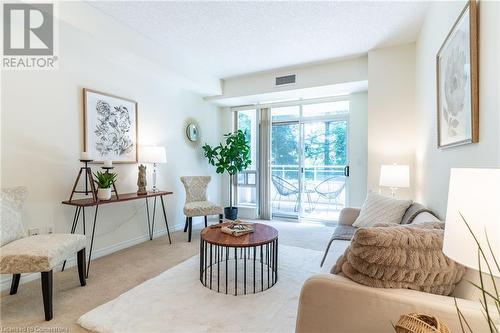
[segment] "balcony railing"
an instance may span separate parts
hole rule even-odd
[[[272,195],[273,201],[273,213],[276,215],[297,216],[334,221],[338,219],[339,212],[345,205],[345,183],[344,170],[345,166],[327,166],[323,165],[315,166],[305,166],[303,169],[303,186],[300,193],[301,205],[299,205],[299,186],[300,168],[296,165],[272,165],[271,169],[273,178]],[[288,191],[284,191],[280,188],[283,184],[288,187]],[[298,212],[300,206],[302,211]]]

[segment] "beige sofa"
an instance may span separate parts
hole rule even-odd
[[[453,297],[436,295],[412,290],[400,289],[385,289],[368,287],[354,282],[343,276],[326,273],[312,276],[303,285],[300,298],[295,332],[300,333],[327,332],[331,333],[368,332],[394,332],[391,323],[395,323],[402,314],[412,312],[428,313],[437,316],[447,324],[452,332],[462,332],[459,323]],[[452,296],[456,297],[460,308],[472,326],[474,332],[484,332],[488,331],[485,320],[480,310],[481,306],[477,300],[479,295],[468,282],[463,280],[454,292]],[[333,239],[332,247],[337,246],[337,251],[330,251],[328,260],[324,266],[330,268],[337,258],[348,245],[349,241],[337,239]],[[339,226],[351,226],[359,214],[359,209],[353,208],[345,208],[341,213],[339,220]],[[427,222],[437,219],[427,211],[422,211],[413,217],[413,223]],[[469,272],[469,278],[475,279]]]

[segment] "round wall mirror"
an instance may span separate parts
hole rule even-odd
[[[190,141],[195,142],[199,139],[199,131],[197,125],[193,123],[191,123],[187,126],[186,131],[186,133],[187,137]]]

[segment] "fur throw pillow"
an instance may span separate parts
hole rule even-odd
[[[415,225],[378,225],[374,227],[358,229],[355,233],[350,245],[331,270],[333,274],[342,273],[353,281],[372,287],[383,288],[397,288],[410,289],[443,295],[448,295],[452,293],[456,284],[463,278],[466,268],[446,257],[442,251],[444,228],[444,222],[434,222]]]

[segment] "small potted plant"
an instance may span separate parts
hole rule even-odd
[[[117,177],[116,173],[103,172],[97,171],[97,173],[94,173],[95,179],[95,181],[98,187],[97,196],[99,200],[110,200],[111,198],[111,187],[115,181]]]
[[[250,153],[250,147],[245,134],[242,130],[235,131],[237,132],[225,134],[225,144],[221,143],[215,147],[206,144],[202,147],[204,152],[205,157],[207,157],[210,164],[216,167],[216,172],[222,174],[228,172],[230,179],[230,190],[229,207],[224,207],[224,213],[226,218],[232,220],[237,220],[238,208],[233,206],[233,180],[235,175],[239,172],[243,171],[251,164]]]

